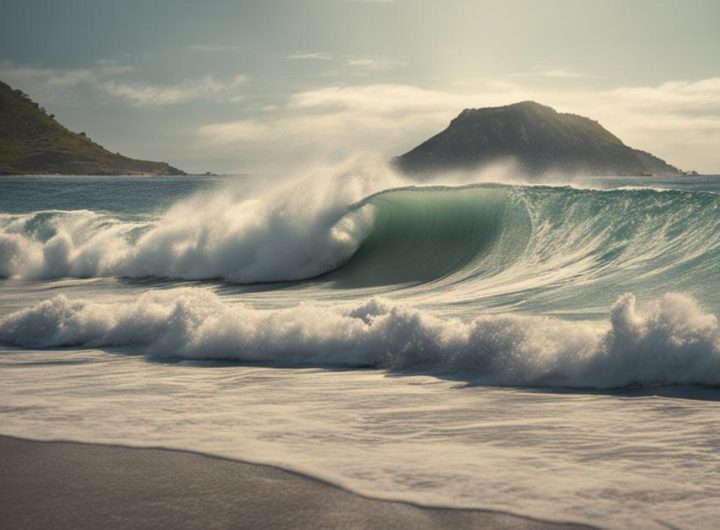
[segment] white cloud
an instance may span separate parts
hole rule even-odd
[[[439,91],[425,89],[409,85],[383,84],[361,86],[349,86],[345,87],[333,86],[297,93],[290,98],[288,107],[292,109],[326,109],[330,111],[338,109],[360,113],[369,113],[380,115],[414,112],[423,113],[429,110],[441,110],[445,111],[467,102],[467,97],[460,95]]]
[[[240,142],[250,142],[267,141],[274,130],[273,124],[255,120],[241,120],[237,121],[207,125],[200,128],[200,134],[211,143],[223,145],[233,144]]]
[[[31,98],[44,106],[49,105],[56,105],[64,102],[73,101],[77,102],[88,94],[88,90],[92,88],[97,81],[100,72],[110,69],[109,65],[98,64],[91,68],[66,69],[20,66],[10,62],[2,62],[0,66],[0,78],[14,88],[19,89],[29,94]]]
[[[682,168],[709,172],[720,168],[720,77],[692,82],[680,81],[651,86],[622,87],[613,89],[584,89],[558,91],[528,87],[518,83],[502,81],[484,83],[471,92],[457,93],[426,89],[410,85],[382,84],[359,86],[333,86],[297,93],[291,96],[284,107],[268,112],[262,121],[253,119],[205,125],[197,130],[200,138],[215,149],[236,152],[240,158],[246,152],[255,158],[297,160],[311,157],[333,159],[360,150],[378,151],[388,156],[400,154],[443,128],[464,108],[502,105],[530,99],[552,106],[562,112],[572,112],[596,119],[631,146],[647,150]]]
[[[351,76],[358,77],[367,76],[399,68],[406,65],[405,61],[383,57],[366,57],[350,55],[336,55],[326,52],[298,52],[286,56],[285,59],[300,61],[328,62],[332,61],[334,67],[319,74],[324,77],[344,77]]]
[[[308,52],[306,53],[295,53],[287,56],[286,58],[292,60],[316,60],[325,61],[332,60],[333,58],[332,54],[325,52]]]
[[[97,62],[92,68],[74,69],[55,69],[18,66],[10,62],[0,63],[0,77],[12,86],[20,88],[30,93],[31,97],[43,103],[51,103],[92,94],[107,96],[122,100],[134,106],[162,106],[188,102],[194,100],[209,100],[235,102],[242,100],[242,90],[246,80],[245,76],[239,74],[229,78],[219,78],[211,75],[197,78],[183,80],[173,84],[153,84],[128,78],[128,74],[135,72],[134,67],[107,60]]]
[[[246,80],[245,76],[238,75],[228,80],[220,80],[213,76],[207,76],[195,79],[189,79],[172,85],[156,85],[144,83],[109,80],[100,84],[101,88],[112,96],[123,99],[136,106],[162,106],[176,104],[200,99],[236,102],[242,99],[240,91]]]
[[[583,79],[592,77],[588,74],[564,68],[550,68],[546,69],[540,68],[536,68],[528,72],[520,72],[509,75],[510,78],[549,78],[557,80],[560,79],[566,79],[570,80],[575,79]]]
[[[74,87],[82,83],[94,81],[96,75],[91,69],[70,69],[62,70],[47,68],[23,67],[7,62],[0,64],[0,77],[12,85],[18,85],[41,84],[49,88],[59,88]]]
[[[347,59],[347,64],[352,67],[370,70],[388,70],[404,66],[407,64],[402,61],[385,58],[352,57],[351,57]]]

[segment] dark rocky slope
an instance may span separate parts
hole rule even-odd
[[[651,154],[629,147],[595,121],[579,115],[560,113],[549,107],[528,101],[501,107],[474,109],[466,109],[454,119],[446,129],[393,161],[403,171],[416,174],[428,174],[449,170],[468,170],[490,163],[511,159],[520,165],[521,170],[529,175],[538,175],[551,171],[579,174],[600,175],[674,175],[682,172]]]

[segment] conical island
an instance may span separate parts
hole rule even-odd
[[[682,173],[679,169],[648,153],[628,146],[594,120],[574,114],[560,113],[549,107],[530,101],[505,106],[463,110],[445,130],[394,160],[397,167],[406,172],[420,175],[452,170],[469,170],[491,163],[513,159],[527,175],[539,175],[550,171],[594,175],[676,175]]]

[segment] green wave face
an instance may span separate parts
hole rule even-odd
[[[604,191],[543,187],[476,186],[463,188],[429,188],[394,190],[375,195],[358,204],[350,217],[371,208],[374,218],[372,228],[349,263],[323,277],[339,288],[349,288],[402,286],[408,293],[403,296],[445,300],[452,306],[519,308],[532,312],[574,313],[581,311],[602,313],[617,296],[627,291],[654,296],[674,290],[691,292],[714,308],[720,308],[720,273],[716,264],[720,256],[720,196],[711,193],[643,190]]]
[[[503,188],[487,189],[474,188],[460,191],[447,189],[391,191],[371,197],[360,207],[364,214],[367,209],[372,209],[373,228],[349,263],[327,276],[340,287],[353,287],[426,283],[450,276],[467,268],[484,264],[490,269],[497,269],[500,264],[492,262],[501,256],[508,263],[514,249],[506,248],[501,254],[496,247],[501,243],[505,243],[512,238],[503,234],[507,227],[522,223],[524,209],[514,207],[508,197],[508,190]],[[527,242],[529,220],[525,214],[524,231],[526,236],[521,245]],[[512,224],[507,216],[516,220]]]

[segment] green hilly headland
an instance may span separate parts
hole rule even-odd
[[[0,174],[121,175],[184,175],[184,172],[166,163],[132,159],[117,153],[113,153],[94,142],[83,133],[72,132],[59,123],[38,104],[21,91],[15,89],[0,81]]]

